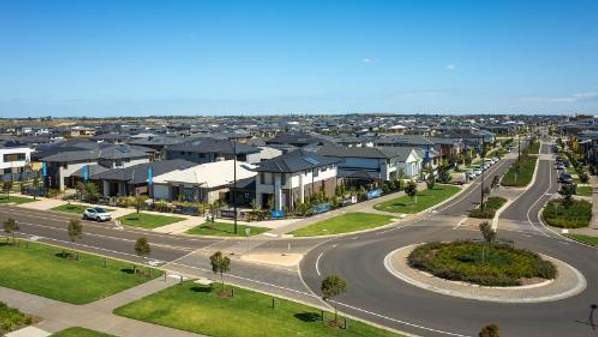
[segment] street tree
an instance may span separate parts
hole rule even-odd
[[[93,203],[97,201],[99,197],[99,192],[98,187],[95,183],[91,182],[89,182],[84,185],[85,195],[88,202]]]
[[[405,193],[413,200],[415,197],[417,193],[417,184],[413,181],[409,181],[405,187]]]
[[[481,222],[479,226],[480,232],[483,238],[486,243],[493,243],[496,239],[497,235],[496,231],[493,230],[490,224],[486,221],[487,222]]]
[[[145,237],[141,237],[136,240],[136,242],[134,248],[136,255],[142,258],[149,256],[151,252],[151,248],[148,239]],[[133,268],[133,273],[136,273],[136,266],[134,263]]]
[[[485,326],[481,329],[481,330],[478,335],[480,337],[500,337],[500,332],[499,327],[495,324],[490,324]]]
[[[9,218],[4,221],[3,225],[4,229],[4,232],[12,236],[13,241],[13,245],[16,245],[15,232],[19,230],[19,228],[18,224],[14,218]]]
[[[7,198],[10,202],[10,193],[13,187],[13,181],[11,180],[7,180],[3,182],[3,190],[6,195],[7,195]]]
[[[142,209],[147,199],[147,197],[142,195],[136,195],[134,198],[134,204],[136,211],[137,216],[139,217],[140,210]]]
[[[81,239],[83,231],[83,226],[80,220],[78,219],[70,219],[68,227],[68,235],[72,243],[76,243],[76,240]],[[79,260],[79,254],[77,254],[77,260]]]
[[[330,275],[323,280],[321,285],[322,299],[327,302],[333,298],[342,294],[347,291],[347,284],[345,280],[340,277],[336,275]],[[337,322],[338,316],[337,307],[332,303],[335,313],[334,318],[334,322]]]
[[[436,183],[436,177],[432,169],[428,168],[426,174],[426,184],[428,189],[431,190],[433,189]]]
[[[230,268],[231,261],[228,257],[223,255],[221,251],[216,251],[210,258],[210,263],[214,274],[219,274],[221,279],[221,290],[224,291],[224,281],[223,277],[224,273],[229,272]]]
[[[32,184],[33,190],[33,194],[34,200],[36,200],[38,192],[38,190],[40,186],[40,178],[36,175],[33,179]]]

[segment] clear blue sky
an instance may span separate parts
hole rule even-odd
[[[338,113],[353,112],[449,113],[598,113],[598,1],[399,1],[302,1],[47,1],[14,0],[0,2],[0,116],[90,116],[176,114]]]

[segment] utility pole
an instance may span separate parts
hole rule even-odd
[[[237,187],[237,157],[236,144],[236,140],[233,135],[233,148],[234,160],[233,177],[234,181],[233,185],[232,196],[234,215],[234,234],[238,234],[237,215],[236,189]]]
[[[485,158],[485,145],[484,138],[485,137],[481,136],[482,143],[481,150],[481,155],[482,159],[481,163],[482,163],[481,177],[480,194],[480,208],[483,212],[484,208],[484,174],[485,168],[484,170]]]

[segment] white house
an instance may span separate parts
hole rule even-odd
[[[33,150],[30,148],[22,145],[18,145],[7,142],[3,143],[0,143],[0,175],[6,174],[17,173],[21,173],[26,165],[31,162],[31,154]]]

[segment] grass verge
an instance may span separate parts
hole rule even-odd
[[[249,236],[257,235],[265,232],[271,229],[270,228],[251,226],[237,224],[238,230],[236,235],[234,232],[234,226],[232,223],[216,222],[207,221],[202,224],[196,227],[190,229],[185,233],[196,235],[223,236],[237,236],[241,237],[246,236],[247,230],[249,230]]]
[[[185,218],[172,216],[168,216],[152,214],[143,212],[138,213],[133,213],[117,218],[123,226],[124,225],[138,227],[142,228],[151,229],[171,224],[177,222],[182,221],[187,219]]]
[[[22,243],[16,246],[2,242],[0,248],[0,286],[6,287],[73,304],[83,304],[95,301],[148,281],[149,277],[133,273],[132,264],[88,254],[79,254],[79,260],[63,256],[63,249],[39,243],[30,243],[26,249]],[[157,277],[162,273],[157,270],[152,270],[152,276]]]
[[[137,301],[116,309],[115,313],[122,316],[214,337],[268,337],[291,336],[314,337],[343,336],[349,337],[366,336],[370,337],[397,336],[396,334],[353,320],[347,329],[331,327],[320,319],[320,310],[305,305],[239,288],[234,288],[234,298],[223,298],[218,295],[218,284],[212,287],[201,286],[188,281],[180,285],[171,287]],[[326,319],[331,318],[332,314],[328,313]]]
[[[65,204],[52,208],[51,210],[65,213],[81,215],[85,210],[85,209],[91,207],[89,206],[77,204]],[[109,212],[114,210],[112,209],[108,208],[104,208],[104,209]]]
[[[51,335],[50,337],[115,337],[115,336],[98,332],[96,331],[83,328],[79,327],[73,327],[61,331]]]
[[[28,325],[32,324],[32,317],[26,314],[25,314],[14,308],[8,307],[4,302],[0,302],[0,335],[22,328]]]
[[[479,207],[474,209],[469,212],[469,216],[474,218],[489,219],[494,218],[496,211],[502,207],[507,201],[505,198],[499,197],[490,197],[486,200],[484,210]]]
[[[511,168],[506,172],[501,181],[501,185],[505,186],[518,187],[525,187],[531,182],[535,168],[538,158],[534,156],[522,156],[519,162],[515,162]]]
[[[297,237],[304,237],[334,234],[345,233],[374,228],[389,224],[394,217],[386,215],[355,212],[357,213],[349,213],[333,217],[310,225],[292,232],[290,233]]]
[[[427,189],[422,191],[418,191],[415,200],[406,195],[375,205],[374,208],[378,210],[396,213],[417,213],[434,206],[449,198],[461,190],[460,188],[452,185],[441,185],[437,184],[433,189]]]
[[[32,202],[35,200],[32,198],[16,196],[11,195],[10,197],[3,195],[4,196],[0,196],[0,204],[13,203],[18,205],[26,203]]]
[[[566,205],[564,199],[550,200],[542,212],[543,219],[546,223],[552,226],[562,228],[574,228],[587,227],[590,223],[592,215],[592,203],[584,200],[571,200],[571,205]]]

